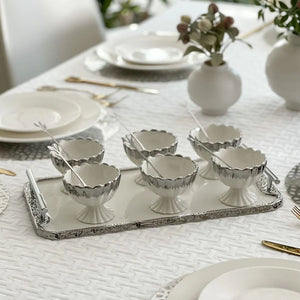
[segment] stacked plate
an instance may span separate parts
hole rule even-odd
[[[178,33],[168,32],[143,32],[127,36],[121,39],[117,39],[103,43],[97,49],[97,54],[101,59],[110,64],[122,68],[136,70],[147,70],[151,71],[179,69],[186,68],[194,65],[203,61],[204,57],[202,54],[196,53],[192,53],[187,56],[183,56],[186,46],[180,41],[178,41]]]
[[[221,263],[208,267],[190,274],[161,289],[152,299],[153,300],[215,300],[251,300],[255,299],[274,300],[279,300],[286,299],[293,300],[300,299],[300,262],[280,259],[266,258],[254,258],[248,259],[233,260]]]
[[[46,125],[50,133],[56,138],[60,138],[76,134],[87,129],[92,126],[102,117],[105,112],[98,103],[90,99],[74,94],[72,94],[37,92],[27,93],[13,94],[0,97],[0,142],[23,143],[47,141],[51,139],[47,135],[34,125],[34,122],[40,122]]]

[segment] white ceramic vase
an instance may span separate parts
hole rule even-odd
[[[300,35],[290,33],[288,36],[288,40],[282,40],[277,43],[270,53],[267,59],[266,64],[266,73],[269,85],[274,92],[278,95],[285,99],[286,103],[286,107],[292,110],[300,111],[300,87],[299,83],[300,73]]]
[[[241,94],[241,79],[239,75],[229,67],[225,61],[222,65],[216,66],[210,66],[209,61],[205,61],[199,69],[194,70],[188,78],[188,92],[192,101],[201,107],[204,114],[211,115],[222,115],[226,113],[228,108],[238,100]]]

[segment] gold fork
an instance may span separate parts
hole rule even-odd
[[[87,90],[78,89],[74,88],[63,87],[47,86],[42,86],[38,88],[37,87],[37,91],[72,91],[84,93],[88,94],[95,100],[100,100],[100,103],[104,106],[108,107],[112,107],[124,99],[122,98],[121,100],[113,102],[107,101],[104,100],[107,99],[119,91],[119,89],[107,94],[99,94],[93,93]]]
[[[300,209],[296,206],[294,206],[291,211],[299,220],[300,218]]]

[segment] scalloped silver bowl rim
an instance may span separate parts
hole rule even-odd
[[[93,155],[89,157],[85,157],[78,159],[65,159],[71,164],[76,164],[80,162],[81,164],[83,163],[87,163],[91,160],[97,159],[100,156],[104,155],[105,149],[102,143],[101,144],[98,140],[90,138],[71,138],[69,139],[63,139],[59,140],[59,143],[64,141],[67,142],[77,140],[86,140],[91,141],[96,143],[102,147],[101,151],[97,154]],[[62,162],[63,160],[52,151],[49,151],[50,155]],[[52,146],[56,143],[54,143],[50,146]]]
[[[194,167],[194,170],[190,173],[185,176],[180,176],[173,179],[167,178],[165,177],[153,176],[149,174],[146,174],[143,170],[143,164],[147,161],[143,161],[143,162],[140,168],[141,173],[145,174],[143,175],[151,178],[154,180],[162,180],[171,182],[175,182],[191,177],[196,173],[197,173],[199,168],[195,161],[193,160],[188,156],[184,156],[180,154],[164,154],[166,155],[161,154],[157,154],[156,156],[149,158],[152,159],[158,156],[165,156],[180,157],[189,160],[193,163]]]
[[[210,125],[205,128],[207,128],[211,126],[222,127],[232,128],[233,129],[239,133],[239,137],[228,140],[222,142],[216,141],[218,142],[203,141],[196,138],[198,137],[193,136],[192,133],[194,131],[197,129],[201,129],[200,127],[196,127],[190,130],[189,134],[189,138],[193,140],[192,141],[198,144],[215,145],[223,145],[227,143],[231,143],[235,141],[237,142],[241,140],[242,138],[242,133],[240,129],[231,125],[219,124],[210,124]]]
[[[219,169],[235,171],[241,171],[252,170],[257,169],[263,166],[266,166],[267,162],[267,159],[265,154],[259,150],[257,148],[257,150],[251,147],[243,148],[245,147],[230,147],[225,149],[226,148],[221,149],[217,152],[216,153],[217,156],[219,154],[217,153],[222,151],[222,152],[230,150],[234,150],[233,151],[238,149],[249,150],[249,149],[254,152],[258,152],[264,156],[264,160],[263,162],[252,167],[238,168],[231,168],[227,166],[224,166],[217,162],[219,159],[215,157],[212,157],[212,161]]]
[[[174,138],[174,142],[168,146],[161,148],[157,148],[150,150],[142,150],[138,151],[145,155],[153,152],[153,151],[157,152],[161,152],[166,151],[171,148],[177,145],[178,143],[177,137],[172,133],[165,130],[149,129],[151,130],[144,129],[142,130],[133,132],[133,134],[139,133],[142,132],[155,132],[166,133]],[[128,134],[124,137],[122,137],[123,144],[132,151],[133,151],[137,152],[136,148],[131,145],[126,138],[130,137],[132,135]]]
[[[66,184],[71,186],[75,188],[80,190],[85,189],[93,190],[106,187],[107,186],[111,185],[116,182],[118,181],[121,176],[121,172],[120,169],[113,165],[107,164],[108,163],[95,164],[91,164],[85,163],[79,166],[75,166],[75,172],[77,167],[78,168],[79,168],[86,165],[103,165],[114,168],[117,172],[118,173],[115,178],[111,180],[104,184],[99,184],[95,186],[85,185],[87,186],[74,185],[67,181],[65,177],[66,177],[67,173],[72,172],[69,169],[63,177],[63,180]]]

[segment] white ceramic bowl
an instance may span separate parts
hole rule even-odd
[[[187,190],[191,186],[195,179],[198,171],[198,167],[195,162],[188,157],[184,157],[180,155],[167,154],[165,155],[158,155],[154,157],[149,157],[148,160],[150,161],[163,177],[160,177],[154,170],[150,164],[146,161],[143,162],[140,168],[143,180],[147,183],[151,191],[160,196],[150,207],[154,211],[161,214],[175,214],[184,211],[187,207],[186,203],[181,199],[178,196]]]
[[[113,166],[103,163],[101,164],[84,164],[80,166],[74,166],[75,170],[86,184],[86,186],[82,186],[78,179],[70,170],[66,172],[63,179],[63,183],[67,191],[72,198],[79,203],[87,207],[80,212],[77,218],[80,222],[92,224],[106,223],[114,217],[114,213],[103,205],[112,198],[119,185],[121,176],[120,170]]]
[[[266,157],[263,153],[258,150],[255,150],[251,148],[243,148],[239,147],[235,148],[222,149],[216,153],[218,156],[231,166],[231,168],[227,167],[223,162],[216,158],[212,158],[213,167],[219,178],[224,184],[230,187],[228,191],[221,195],[220,200],[223,203],[230,206],[239,207],[251,205],[255,203],[257,199],[256,195],[253,193],[248,191],[248,187],[254,183],[258,175],[262,174],[267,164]]]
[[[218,178],[213,169],[211,161],[211,155],[204,147],[213,152],[218,151],[223,148],[234,147],[238,147],[241,142],[241,134],[240,130],[232,126],[212,124],[205,128],[205,130],[209,137],[208,141],[201,129],[198,127],[191,130],[188,138],[195,152],[203,159],[207,161],[207,165],[198,172],[203,177],[207,179],[218,179]]]
[[[142,130],[138,132],[133,133],[135,137],[139,140],[145,149],[146,150],[142,150],[140,146],[129,134],[122,138],[124,150],[130,160],[138,167],[140,167],[144,159],[140,153],[141,152],[145,158],[152,157],[158,154],[165,154],[170,153],[174,154],[177,148],[177,139],[172,133],[161,130],[151,129],[153,130]],[[140,175],[136,178],[135,182],[141,185],[145,185],[145,184]],[[132,141],[134,146],[133,147],[129,141]]]
[[[85,139],[77,138],[79,139],[61,140],[59,142],[59,146],[63,149],[63,153],[62,153],[68,162],[72,167],[80,165],[84,163],[99,163],[103,160],[104,152],[104,148],[102,144],[95,140],[89,139]],[[52,151],[50,151],[50,157],[52,162],[55,167],[60,173],[65,174],[68,169],[67,165],[65,164],[63,160],[59,157]]]

